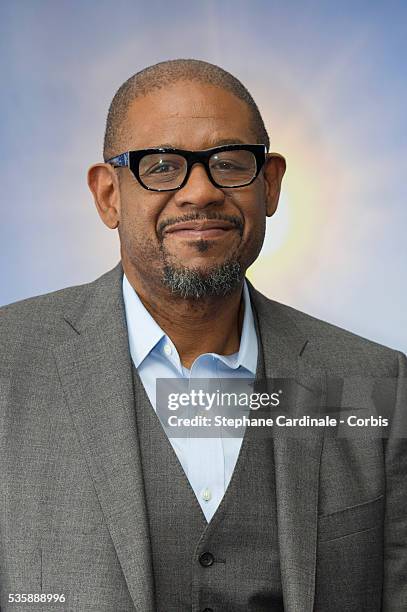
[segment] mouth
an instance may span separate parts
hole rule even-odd
[[[164,238],[170,236],[179,238],[192,239],[198,240],[203,239],[207,240],[225,237],[230,231],[237,231],[237,226],[228,221],[212,219],[206,220],[198,220],[182,222],[171,225],[164,232]]]

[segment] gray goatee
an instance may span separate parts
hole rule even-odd
[[[163,284],[175,294],[185,299],[200,299],[211,296],[224,296],[230,293],[240,285],[242,278],[242,270],[239,261],[228,261],[215,267],[204,273],[198,270],[167,265],[164,266],[163,277]]]

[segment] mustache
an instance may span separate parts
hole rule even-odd
[[[160,222],[157,228],[158,236],[162,239],[164,230],[168,227],[175,224],[190,221],[213,220],[223,220],[228,222],[234,226],[242,236],[244,224],[240,218],[232,215],[223,214],[218,212],[214,212],[212,213],[207,213],[204,215],[197,213],[191,213],[178,217],[171,217]]]

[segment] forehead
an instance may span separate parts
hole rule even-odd
[[[202,149],[226,142],[255,142],[255,136],[252,129],[251,113],[247,104],[231,93],[215,86],[196,82],[183,81],[152,92],[133,101],[129,106],[122,132],[123,150],[134,148],[146,148],[166,145],[187,149]]]

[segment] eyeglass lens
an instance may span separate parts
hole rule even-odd
[[[181,185],[186,175],[187,169],[187,161],[182,155],[171,153],[155,153],[146,155],[140,160],[139,169],[139,175],[142,182],[146,187],[153,189],[174,189]],[[230,150],[214,153],[209,159],[209,167],[212,178],[218,184],[225,187],[232,186],[242,186],[250,182],[256,174],[256,158],[252,152],[244,150]]]

